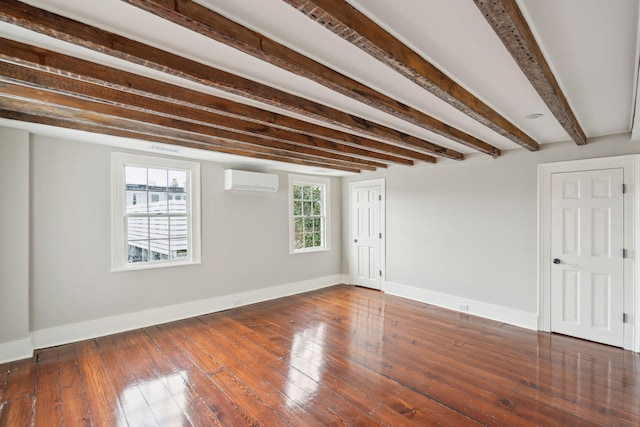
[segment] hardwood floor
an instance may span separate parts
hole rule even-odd
[[[337,286],[318,291],[130,332],[37,351],[33,358],[0,366],[0,426],[103,426],[326,425],[396,425],[587,426],[640,425],[640,354],[557,335],[534,332],[357,287]]]

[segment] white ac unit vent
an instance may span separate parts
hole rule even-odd
[[[278,175],[229,169],[225,170],[225,190],[242,190],[249,191],[276,192],[278,189]]]

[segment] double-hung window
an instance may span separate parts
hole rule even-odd
[[[289,175],[290,223],[290,252],[294,253],[324,250],[330,249],[329,234],[329,179],[306,176]]]
[[[199,180],[199,164],[195,162],[118,153],[112,153],[112,271],[125,270],[200,263]]]

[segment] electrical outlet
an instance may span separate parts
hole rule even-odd
[[[466,304],[458,304],[458,309],[459,311],[468,312],[469,308],[470,307]]]

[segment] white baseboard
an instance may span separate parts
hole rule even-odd
[[[464,313],[478,316],[532,330],[537,330],[538,322],[538,317],[536,313],[527,312],[502,306],[486,303],[465,298],[404,285],[397,284],[390,282],[385,282],[384,291],[390,294],[442,307],[456,311],[460,311],[457,304],[463,304],[468,306],[469,310]]]
[[[33,346],[31,336],[26,338],[10,342],[0,343],[0,364],[31,357],[33,352]]]
[[[351,278],[349,274],[344,274],[340,275],[341,279],[341,283],[347,285],[352,285],[351,280]]]
[[[276,286],[212,298],[168,306],[142,311],[33,331],[30,338],[18,341],[6,343],[0,343],[0,363],[31,357],[34,349],[43,348],[74,342],[169,322],[255,303],[288,296],[334,285],[344,283],[344,275],[333,275],[320,278]]]

